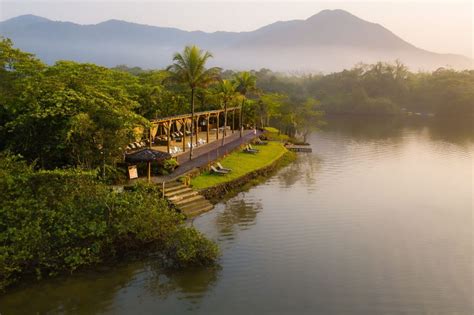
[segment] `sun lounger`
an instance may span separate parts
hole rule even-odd
[[[253,154],[257,154],[258,152],[258,151],[250,149],[248,146],[246,146],[243,151],[245,153]]]
[[[225,175],[228,173],[217,169],[213,166],[211,166],[211,173],[221,175]]]
[[[251,150],[253,150],[257,152],[259,152],[259,150],[252,147],[251,144],[248,144],[248,148]]]
[[[255,142],[256,145],[266,145],[269,143],[266,141],[262,141],[261,139],[257,139]]]
[[[216,165],[217,165],[217,169],[221,171],[228,172],[232,172],[232,169],[223,167],[220,162],[217,162]]]

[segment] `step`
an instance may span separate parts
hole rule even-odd
[[[184,205],[179,206],[179,209],[183,211],[187,211],[191,210],[192,211],[193,209],[201,207],[205,205],[211,205],[211,203],[205,199],[201,199],[203,200],[196,200],[195,202],[191,202]]]
[[[203,205],[202,207],[195,209],[194,209],[191,211],[183,211],[184,214],[188,216],[196,216],[202,213],[212,210],[215,207],[211,204],[207,204],[209,205]]]
[[[197,195],[201,196],[195,191],[191,190],[188,192],[184,193],[171,196],[172,197],[167,196],[168,199],[173,202],[188,199]]]
[[[187,205],[191,203],[200,202],[198,201],[206,200],[203,196],[198,194],[198,195],[193,196],[185,198],[186,199],[179,200],[175,202],[174,203],[180,207],[186,206]]]
[[[165,193],[173,192],[177,190],[184,189],[182,188],[186,188],[189,186],[186,186],[182,184],[183,185],[179,185],[171,187],[166,186],[165,189]]]
[[[171,201],[178,207],[180,207],[197,200],[201,199],[205,199],[202,195],[196,194],[198,195],[191,196],[187,198],[178,200]]]
[[[169,192],[165,192],[165,196],[169,198],[171,198],[178,195],[184,195],[190,192],[197,192],[192,189],[188,187],[181,187],[183,188],[179,189]]]
[[[165,185],[165,190],[169,189],[167,188],[172,188],[177,186],[181,186],[184,184],[178,181],[172,181],[170,182],[166,182]],[[162,184],[161,185],[160,183],[159,188],[162,189]]]

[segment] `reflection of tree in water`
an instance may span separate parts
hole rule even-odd
[[[469,145],[474,143],[474,125],[471,119],[456,119],[454,120],[445,118],[447,119],[434,119],[430,122],[429,127],[430,135],[431,139],[436,141],[438,140],[453,143],[462,146]]]
[[[315,182],[315,178],[318,172],[321,167],[321,159],[317,155],[304,153],[302,154],[298,154],[298,158],[292,163],[283,169],[278,173],[278,178],[281,185],[287,188],[291,187],[297,182],[304,179],[307,187],[311,187]]]
[[[353,139],[357,141],[384,140],[390,140],[396,142],[402,140],[402,137],[404,122],[401,117],[395,117],[373,116],[367,117],[349,116],[345,117],[329,118],[326,126],[324,130],[338,133],[344,135],[348,135]]]
[[[425,127],[429,127],[430,137],[434,140],[439,140],[461,145],[465,145],[474,142],[474,125],[469,117],[465,119],[451,119],[447,117],[438,118],[411,116],[377,117],[357,117],[352,116],[348,117],[329,118],[328,123],[324,130],[339,133],[344,135],[348,135],[353,139],[357,141],[384,140],[389,140],[393,142],[398,142],[403,140],[403,130],[409,130],[418,131]]]
[[[25,288],[18,289],[0,298],[0,313],[5,314],[35,314],[58,313],[91,314],[102,313],[110,307],[117,293],[120,289],[128,286],[133,279],[137,266],[136,262],[115,268],[98,267],[99,271],[93,271],[85,272],[66,278],[61,277],[48,280],[44,280],[40,283],[31,285]]]
[[[204,296],[217,281],[219,272],[221,268],[218,266],[194,268],[190,268],[183,270],[163,270],[159,264],[150,264],[144,286],[149,295],[156,296],[161,299],[165,299],[172,295],[178,294],[178,299],[184,299],[197,306]]]
[[[230,200],[225,204],[224,210],[217,215],[216,221],[219,233],[219,235],[224,236],[233,235],[236,226],[243,230],[244,230],[255,224],[255,222],[257,215],[262,209],[262,203],[255,201],[246,199],[244,192],[237,197]]]
[[[161,300],[175,294],[180,298],[188,300],[195,308],[209,289],[217,282],[220,266],[176,271],[167,271],[162,268],[155,258],[153,261],[144,261],[128,262],[121,266],[108,268],[100,267],[103,270],[83,272],[69,278],[56,278],[15,290],[8,294],[0,297],[0,314],[35,314],[58,313],[91,314],[104,313],[112,309],[117,296],[124,292],[128,291],[127,295],[139,294],[134,290],[145,290],[149,295]]]

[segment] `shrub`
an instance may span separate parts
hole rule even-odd
[[[81,267],[101,262],[131,252],[146,249],[162,252],[168,266],[206,265],[216,260],[218,253],[214,243],[210,242],[200,233],[192,228],[184,226],[184,216],[169,208],[165,200],[161,199],[156,186],[145,184],[138,184],[130,191],[118,193],[96,179],[96,173],[74,170],[35,171],[17,157],[7,156],[0,156],[0,192],[3,198],[0,199],[0,291],[28,274],[40,278],[66,271],[71,272]]]
[[[175,168],[179,166],[179,164],[177,160],[175,159],[168,159],[164,161],[163,165],[163,169],[168,173],[169,173],[173,172]]]

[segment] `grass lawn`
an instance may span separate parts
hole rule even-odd
[[[256,154],[250,154],[242,152],[242,150],[235,151],[220,161],[224,167],[232,169],[232,172],[226,175],[211,174],[210,172],[204,172],[191,180],[191,184],[194,188],[201,189],[210,187],[236,179],[258,169],[271,165],[274,162],[287,152],[286,148],[279,142],[270,142],[266,145],[254,146],[253,147],[261,151]]]

